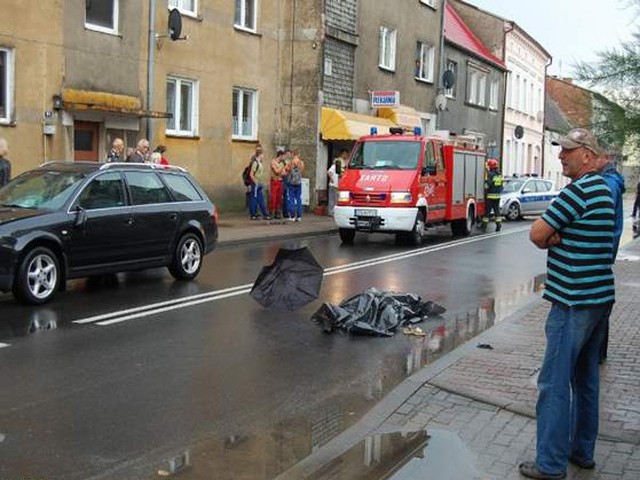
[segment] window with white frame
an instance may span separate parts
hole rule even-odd
[[[521,75],[517,74],[513,77],[514,83],[514,87],[511,106],[514,110],[518,109],[520,93],[520,76]]]
[[[486,92],[487,72],[479,69],[469,64],[468,69],[467,84],[468,82],[467,97],[467,102],[471,104],[484,107],[486,104]]]
[[[491,81],[490,89],[489,108],[493,110],[497,110],[499,102],[499,80],[495,79]]]
[[[434,8],[437,8],[437,0],[420,0],[420,3],[422,3],[430,6]]]
[[[166,126],[166,133],[171,135],[184,136],[197,136],[198,112],[198,82],[194,80],[177,77],[169,76],[166,81],[166,95],[167,111],[173,115],[172,118],[167,119]]]
[[[395,70],[396,44],[397,30],[384,26],[380,26],[380,37],[379,60],[379,67],[390,70]]]
[[[253,90],[241,88],[233,88],[232,112],[233,126],[232,137],[236,139],[242,139],[253,140],[257,139],[257,92]]]
[[[6,48],[0,47],[0,122],[7,123],[11,121],[12,106],[13,98],[13,76],[14,72],[13,55],[13,50]]]
[[[171,9],[176,8],[183,14],[190,16],[197,16],[197,0],[168,0],[168,7]]]
[[[106,33],[118,34],[119,0],[85,0],[85,28]]]
[[[251,31],[256,31],[256,6],[257,0],[235,0],[234,26]]]
[[[415,77],[421,80],[432,82],[434,74],[434,47],[424,42],[418,42],[417,45],[416,72]]]
[[[450,70],[453,74],[454,82],[452,86],[444,90],[445,96],[451,98],[455,98],[456,94],[456,86],[458,82],[458,67],[456,62],[450,59],[447,59],[446,64],[446,70]]]

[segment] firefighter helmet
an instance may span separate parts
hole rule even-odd
[[[495,159],[488,159],[486,163],[486,165],[489,170],[493,170],[498,169],[498,161]]]

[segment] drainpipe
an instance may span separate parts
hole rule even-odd
[[[444,23],[445,9],[447,5],[447,0],[442,0],[442,3],[440,16],[441,26],[440,30],[441,34],[439,47],[440,61],[438,66],[439,70],[438,75],[438,86],[436,90],[436,94],[444,93],[444,88],[443,81],[442,77],[444,72],[444,42],[445,44]],[[440,130],[440,118],[443,113],[436,108],[436,121],[435,130]]]
[[[152,111],[154,87],[154,73],[155,39],[156,35],[155,30],[156,5],[156,0],[149,0],[149,23],[148,46],[148,60],[147,83],[147,97],[146,101],[147,109]],[[151,119],[148,117],[146,121],[146,137],[150,145],[152,144],[152,136]]]
[[[543,101],[542,110],[542,116],[543,132],[542,139],[541,162],[541,177],[544,178],[545,166],[546,138],[545,125],[546,103],[546,84],[547,72],[549,67],[552,63],[552,58],[549,58],[548,62],[546,63],[545,68],[543,83],[543,88],[542,103]]]
[[[500,166],[501,172],[505,175],[504,164],[504,156],[505,134],[505,125],[507,105],[507,94],[509,76],[508,75],[509,71],[506,60],[506,52],[507,48],[506,41],[507,34],[514,30],[514,25],[510,21],[506,27],[503,24],[503,32],[502,57],[506,70],[504,74],[505,82],[503,96],[502,127],[502,136],[500,150],[502,152]]]

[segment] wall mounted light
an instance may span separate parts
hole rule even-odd
[[[61,110],[63,107],[63,100],[61,96],[59,95],[53,95],[52,100],[53,98],[53,109],[56,110]]]

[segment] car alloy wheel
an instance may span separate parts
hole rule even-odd
[[[514,221],[519,219],[521,215],[520,206],[516,203],[511,203],[508,208],[506,216],[508,219]]]
[[[170,270],[170,272],[175,278],[185,280],[192,279],[196,277],[202,265],[202,248],[199,240],[194,234],[190,233],[183,236],[179,241]]]
[[[41,304],[46,302],[53,297],[58,287],[59,281],[59,263],[54,253],[46,247],[36,247],[27,254],[20,265],[15,287],[14,292],[17,298],[24,303],[35,304]]]

